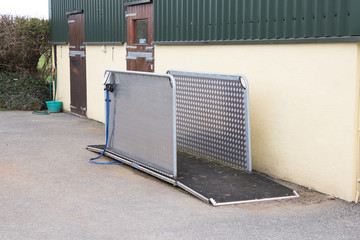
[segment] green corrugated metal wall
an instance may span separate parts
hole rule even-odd
[[[126,38],[126,33],[124,1],[122,0],[49,0],[50,11],[51,39],[52,43],[67,43],[69,38],[68,35],[68,26],[66,13],[76,11],[83,10],[85,19],[85,40],[87,44],[106,43],[116,43],[125,42]]]
[[[123,1],[115,0],[86,0],[85,17],[85,41],[89,43],[106,42],[126,42],[126,24],[124,12],[125,12],[124,7]]]
[[[290,39],[317,40],[335,40],[342,41],[344,36],[360,36],[360,0],[171,0],[155,0],[154,5],[154,39],[156,43],[164,43],[173,44],[178,42],[183,43],[210,42],[215,41],[220,43],[245,41],[249,42],[266,41],[277,39],[282,40]]]
[[[51,41],[60,43],[64,42],[68,42],[68,26],[66,12],[74,11],[73,10],[73,4],[71,0],[49,0],[49,11],[50,27]]]
[[[360,0],[154,0],[154,39],[157,44],[163,44],[188,43],[193,44],[204,42],[217,43],[256,42],[260,41],[267,42],[274,42],[278,40],[288,42],[299,40],[306,41],[359,41],[360,31]],[[132,4],[144,0],[49,0],[51,28],[51,38],[53,43],[63,43],[68,42],[68,28],[66,12],[84,10],[85,16],[85,42],[90,43],[117,43],[126,41],[125,8],[124,4],[128,3]]]
[[[125,0],[125,5],[135,5],[139,4],[152,2],[152,0]]]

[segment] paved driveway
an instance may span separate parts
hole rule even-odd
[[[326,196],[289,183],[285,183],[300,194],[300,198],[287,200],[219,207],[213,207],[170,185],[124,165],[115,166],[91,165],[86,160],[96,154],[85,150],[86,144],[104,144],[104,124],[63,113],[56,113],[44,116],[35,115],[30,112],[0,112],[0,239],[360,239],[360,205],[349,203]]]

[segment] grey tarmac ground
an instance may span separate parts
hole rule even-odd
[[[300,194],[300,198],[266,202],[218,207],[214,207],[203,202],[181,190],[137,170],[123,165],[109,166],[89,164],[87,159],[97,155],[84,149],[89,144],[104,144],[104,124],[65,113],[55,113],[43,116],[35,115],[30,112],[0,112],[0,240],[15,239],[360,239],[360,205],[333,198],[287,182],[281,182],[294,189]]]

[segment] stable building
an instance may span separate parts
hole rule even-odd
[[[360,1],[354,0],[171,0],[49,0],[49,9],[53,63],[57,70],[57,101],[63,101],[63,110],[104,122],[104,107],[103,76],[106,69],[128,70],[164,73],[171,69],[201,72],[243,74],[248,78],[250,95],[251,145],[253,169],[271,176],[293,182],[348,201],[358,201],[360,185],[360,121],[360,14]]]

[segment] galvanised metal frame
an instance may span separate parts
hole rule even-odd
[[[170,75],[141,72],[127,71],[114,71],[108,70],[105,74],[107,82],[114,84],[114,91],[110,93],[110,113],[108,148],[109,152],[114,152],[118,154],[124,159],[130,160],[133,164],[133,166],[138,168],[142,166],[173,179],[177,179],[176,128],[176,86],[174,78]]]
[[[170,70],[167,75],[141,72],[123,71],[109,71],[105,72],[109,81],[115,85],[115,91],[109,95],[112,102],[110,109],[109,144],[109,150],[120,153],[126,158],[132,158],[137,164],[144,165],[160,173],[175,179],[177,175],[177,161],[176,157],[177,147],[187,152],[250,171],[252,170],[251,161],[250,130],[248,91],[248,83],[246,77],[242,75],[229,75],[209,73],[187,72]],[[149,154],[149,149],[144,149],[144,145],[154,142],[153,146],[158,152]],[[163,154],[168,149],[157,146],[162,146],[172,140],[172,150]],[[164,119],[168,116],[173,121],[171,125],[165,126]],[[170,164],[166,164],[167,157],[173,160],[171,172],[169,168]],[[156,115],[144,109],[156,108]],[[166,93],[165,85],[172,89],[172,94]],[[142,132],[138,129],[145,125],[149,126]],[[153,94],[157,94],[162,97],[153,98]],[[160,99],[169,96],[173,99]],[[173,108],[168,108],[170,103]],[[174,131],[167,134],[166,131]]]
[[[153,169],[148,166],[143,166],[140,162],[139,164],[135,163],[133,159],[130,159],[123,156],[121,156],[117,153],[107,149],[104,154],[105,155],[111,158],[121,162],[132,167],[142,171],[148,174],[158,178],[175,186],[177,186],[177,183],[175,179],[169,177],[164,175],[165,174],[160,173],[155,169]],[[94,152],[101,153],[103,149],[99,149],[98,147],[91,146],[87,146],[87,149]]]
[[[228,205],[241,204],[259,202],[269,201],[276,200],[281,200],[295,198],[299,197],[298,193],[293,189],[293,196],[278,197],[261,199],[245,200],[229,202],[217,202],[212,197],[210,199],[195,191],[194,190],[178,181],[158,173],[157,172],[147,168],[133,163],[133,161],[120,156],[118,154],[108,150],[106,150],[105,155],[111,158],[121,162],[142,171],[150,175],[158,178],[175,186],[177,186],[193,195],[203,201],[211,204],[216,207],[219,206],[224,206]],[[96,147],[87,146],[87,149],[94,152],[101,153],[102,150]]]
[[[225,106],[230,106],[230,112],[228,107],[227,117],[233,111],[241,113],[243,121],[240,125],[244,126],[242,135],[247,137],[243,142],[238,144],[245,146],[246,156],[246,169],[251,171],[250,132],[248,90],[248,85],[246,77],[242,75],[227,75],[192,72],[168,71],[168,75],[150,73],[126,71],[115,71],[107,70],[105,73],[105,83],[110,83],[115,84],[115,91],[111,94],[110,99],[112,107],[110,107],[110,129],[109,145],[104,154],[112,158],[142,171],[169,183],[179,187],[204,201],[216,206],[274,200],[293,198],[300,197],[294,190],[292,196],[279,197],[237,201],[229,202],[217,202],[213,198],[205,196],[188,186],[184,184],[177,179],[177,144],[179,140],[177,132],[178,127],[176,123],[181,124],[177,111],[180,107],[179,95],[183,94],[184,88],[189,90],[195,86],[184,86],[184,81],[193,81],[198,89],[191,90],[205,93],[204,97],[207,102],[206,97],[210,98],[209,93],[215,94],[218,101],[210,101],[211,103],[220,106],[224,103],[231,103]],[[115,118],[120,116],[111,113],[111,111],[116,112],[116,107],[125,107],[121,105],[116,100],[129,101],[138,101],[138,96],[132,87],[142,89],[141,82],[157,91],[161,90],[156,82],[150,81],[159,78],[167,81],[172,92],[171,99],[160,99],[171,104],[171,110],[167,113],[171,115],[172,139],[150,139],[148,144],[165,144],[161,141],[170,141],[173,149],[172,154],[169,158],[173,165],[173,175],[158,168],[149,162],[145,162],[135,156],[129,155],[114,147],[114,134],[119,134],[120,128],[125,126],[115,125]],[[215,86],[209,88],[213,91],[207,92],[208,84],[215,83],[223,93],[229,90],[230,94],[221,96],[216,91]],[[144,118],[149,121],[158,119],[159,116],[141,116],[142,112],[136,112],[136,116]],[[211,158],[217,161],[224,162],[222,158],[218,159],[213,156],[208,156],[201,151],[194,154],[207,158]],[[88,146],[87,149],[96,152],[103,152],[99,146]],[[236,102],[240,102],[244,105],[238,109],[239,106],[232,101],[238,97],[242,97]],[[152,95],[154,91],[139,97],[146,99],[149,94]],[[128,107],[117,113],[123,113],[126,111],[132,111]],[[126,88],[125,91],[119,91],[120,86]],[[188,96],[190,100],[194,100],[194,96]],[[136,150],[142,146],[134,146]],[[233,143],[230,147],[237,147]],[[211,108],[208,103],[205,107]],[[126,86],[130,83],[130,89]],[[215,123],[223,123],[216,120]],[[193,149],[188,150],[194,153]],[[136,144],[136,142],[131,142],[131,144]],[[230,115],[229,119],[233,120]],[[131,128],[131,122],[129,122]],[[225,161],[228,164],[232,164]]]
[[[212,73],[188,72],[170,70],[168,73],[174,77],[177,85],[176,98],[177,96],[177,137],[178,147],[185,151],[239,168],[252,171],[251,160],[250,131],[249,100],[248,82],[244,75],[228,75]]]
[[[110,105],[109,144],[108,149],[132,160],[137,164],[141,165],[174,179],[177,177],[177,147],[194,154],[240,168],[251,171],[250,120],[249,116],[248,85],[246,77],[242,75],[231,75],[191,72],[186,72],[170,70],[167,75],[141,72],[125,71],[113,71],[109,70],[105,72],[106,80],[115,85],[115,90],[110,95],[111,107]],[[170,143],[172,150],[160,147]],[[153,148],[149,150],[143,147],[148,144],[152,144]],[[168,115],[171,120],[171,124],[165,123]],[[156,108],[155,115],[149,109]],[[172,161],[172,170],[170,166],[168,160]],[[164,99],[170,96],[173,99]],[[155,99],[154,94],[158,95]],[[171,88],[171,92],[167,92]]]
[[[258,202],[270,201],[277,200],[281,200],[295,198],[299,197],[298,193],[294,190],[293,191],[293,196],[278,197],[270,198],[259,199],[249,200],[237,201],[231,202],[227,202],[221,203],[217,202],[212,198],[209,199],[210,203],[214,206],[221,206],[237,204],[251,203]]]

